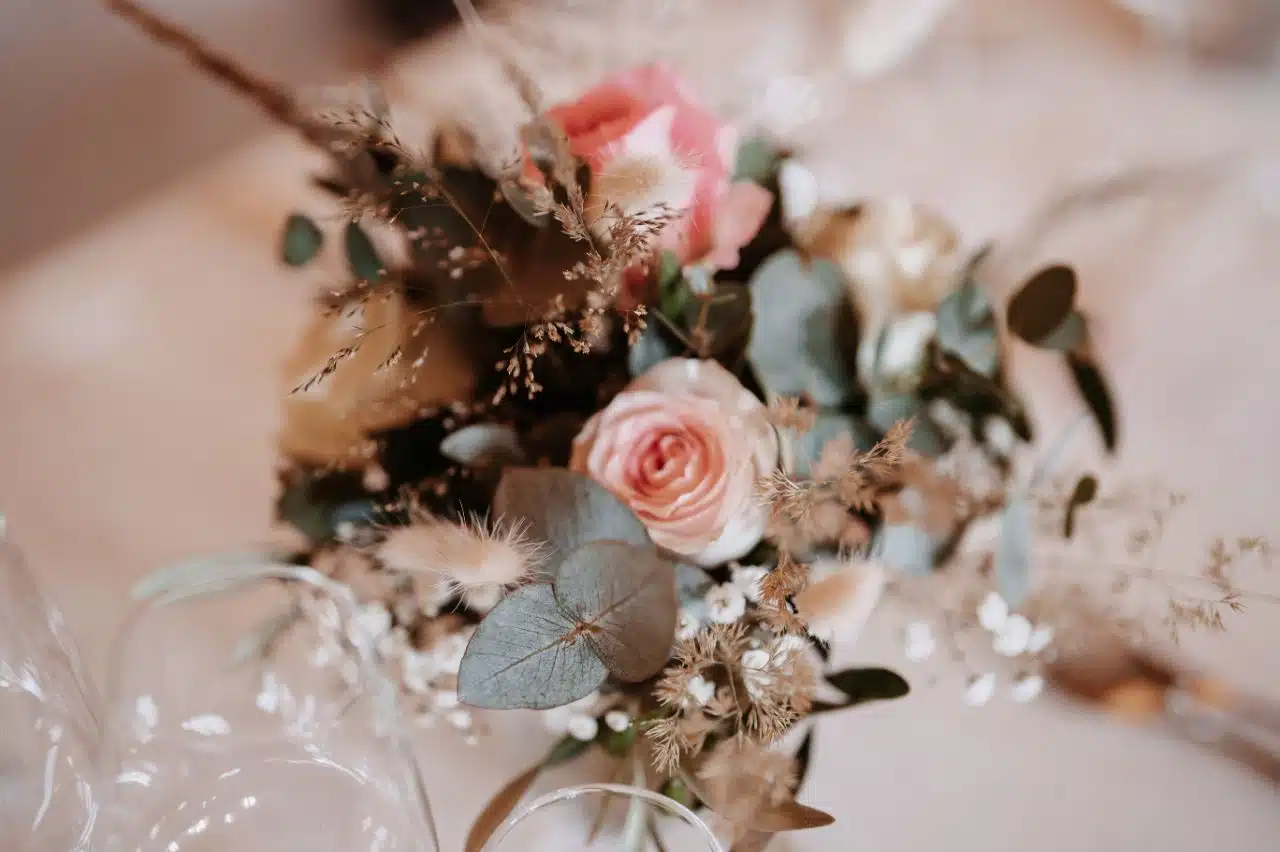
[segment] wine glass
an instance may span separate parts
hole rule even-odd
[[[46,598],[28,572],[20,550],[6,536],[4,518],[0,514],[0,834],[7,849],[36,852],[85,849],[96,808],[90,785],[92,752],[98,739],[96,704],[84,678],[75,649],[65,630],[61,614]]]
[[[114,651],[99,777],[104,801],[97,846],[107,852],[201,852],[205,850],[307,849],[311,852],[439,852],[422,779],[401,727],[394,688],[377,670],[371,634],[341,626],[357,623],[351,590],[311,569],[249,556],[237,560],[197,562],[172,568],[142,591],[144,598],[122,632]],[[315,665],[317,651],[349,654],[347,677],[335,676],[333,667]]]
[[[598,783],[561,788],[538,797],[498,828],[480,852],[548,852],[570,848],[613,849],[637,852],[652,848],[676,848],[689,851],[724,852],[724,848],[710,827],[687,807],[662,793],[640,787],[613,783]],[[579,818],[576,832],[565,825],[573,809],[582,808],[578,816],[591,812],[601,814],[617,799],[624,799],[626,815],[619,830],[610,834]],[[655,845],[660,837],[663,845]]]

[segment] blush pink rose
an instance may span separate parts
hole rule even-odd
[[[779,457],[778,440],[763,404],[723,367],[714,361],[674,358],[663,361],[639,377],[587,423],[574,442],[570,467],[599,481],[632,509],[658,545],[704,567],[745,556],[762,538],[769,514],[755,492],[755,481],[775,469]]]
[[[626,185],[631,174],[619,158],[643,157],[682,172],[666,186],[669,206],[677,213],[660,235],[658,248],[674,251],[683,264],[705,263],[719,269],[737,266],[739,250],[758,232],[772,205],[772,193],[751,182],[731,182],[738,141],[736,130],[699,105],[672,70],[660,63],[632,69],[599,85],[574,102],[551,108],[545,116],[563,128],[573,154],[587,163],[598,182]],[[630,204],[622,203],[622,208],[631,214]]]

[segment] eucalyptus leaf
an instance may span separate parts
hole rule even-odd
[[[1081,348],[1087,339],[1087,326],[1083,317],[1078,311],[1072,311],[1060,326],[1039,342],[1037,346],[1042,349],[1067,352],[1075,351]]]
[[[1038,271],[1020,287],[1010,300],[1006,310],[1006,320],[1009,330],[1024,341],[1033,345],[1039,345],[1065,322],[1074,310],[1077,288],[1076,273],[1070,266],[1055,264]]]
[[[294,213],[289,216],[284,227],[281,250],[282,258],[286,264],[293,266],[302,266],[314,259],[323,245],[323,233],[315,222],[305,215]]]
[[[732,282],[716,284],[713,294],[693,298],[686,303],[681,321],[689,336],[701,347],[702,356],[730,362],[739,357],[752,333],[754,322],[750,292],[745,286]]]
[[[561,607],[551,586],[536,583],[516,589],[501,600],[480,623],[468,644],[461,663],[458,678],[459,699],[467,705],[488,709],[549,709],[570,703],[586,696],[599,687],[607,677],[607,670],[579,629],[579,622]]]
[[[1024,601],[1030,589],[1033,556],[1032,549],[1032,516],[1030,504],[1025,496],[1016,495],[1010,498],[1001,514],[1001,530],[994,557],[997,584],[1001,595],[1011,607],[1017,607]]]
[[[572,736],[566,736],[559,740],[543,760],[542,767],[551,768],[569,763],[587,751],[593,745],[593,741],[580,740]]]
[[[886,523],[882,525],[875,535],[871,548],[883,564],[914,576],[925,576],[932,572],[935,566],[935,557],[941,544],[923,530],[911,525]]]
[[[525,459],[519,437],[514,428],[505,424],[487,423],[475,423],[452,432],[441,441],[440,450],[445,457],[460,464],[473,467],[500,466],[522,463]]]
[[[682,605],[702,600],[706,593],[715,583],[705,570],[700,567],[683,562],[678,562],[674,565],[677,594]]]
[[[833,440],[848,436],[857,450],[865,452],[875,445],[878,436],[873,428],[859,418],[845,414],[824,412],[817,415],[811,427],[803,434],[790,438],[792,450],[791,466],[794,473],[802,478],[811,476],[812,467],[820,458],[824,448]]]
[[[555,595],[563,613],[575,619],[585,640],[612,675],[624,682],[639,682],[657,674],[669,660],[678,614],[675,573],[671,563],[661,556],[652,544],[636,545],[621,541],[595,541],[584,545],[569,554],[560,567],[555,584]]]
[[[468,833],[464,846],[465,852],[481,852],[491,837],[504,823],[536,781],[542,770],[542,764],[530,768],[509,782],[493,796],[473,823]]]
[[[871,667],[847,669],[827,675],[826,681],[845,695],[848,700],[843,704],[816,703],[812,712],[817,713],[843,709],[874,701],[894,700],[906,696],[910,690],[907,681],[894,671],[888,669]]]
[[[551,220],[551,215],[547,212],[540,211],[532,195],[524,191],[516,180],[501,180],[498,185],[507,203],[525,222],[538,228],[545,227]]]
[[[370,237],[357,222],[349,222],[346,227],[344,237],[348,263],[353,274],[359,279],[369,283],[375,283],[381,279],[386,269]]]
[[[882,432],[886,432],[897,422],[918,416],[924,410],[924,402],[914,393],[890,396],[878,396],[872,398],[868,407],[867,419],[874,427]]]
[[[661,313],[670,318],[679,318],[683,316],[688,303],[692,298],[692,292],[685,282],[683,268],[678,256],[673,251],[665,250],[660,254],[658,270],[658,307]]]
[[[294,481],[285,486],[277,500],[276,511],[278,518],[292,525],[312,541],[325,541],[334,535],[334,523],[329,508],[314,499],[306,483]]]
[[[559,468],[528,468],[512,467],[505,470],[493,499],[493,511],[496,516],[508,519],[524,519],[528,524],[528,534],[534,541],[545,541],[553,547],[546,569],[554,575],[559,563],[570,553],[590,541],[614,540],[642,546],[652,544],[645,528],[627,506],[606,489],[585,475]]]
[[[999,347],[997,330],[986,298],[972,282],[967,282],[944,298],[937,309],[937,339],[939,346],[961,358],[974,371],[989,377],[996,375],[999,364]],[[974,322],[975,305],[986,305],[988,309],[985,319]]]
[[[844,343],[851,327],[852,309],[840,267],[825,260],[806,261],[793,249],[773,254],[754,274],[748,284],[754,305],[755,325],[747,354],[768,394],[776,396],[807,396],[821,407],[839,407],[855,398],[857,384]]]
[[[1105,448],[1110,453],[1114,453],[1118,443],[1118,429],[1115,409],[1110,389],[1100,370],[1087,355],[1071,352],[1066,355],[1068,365],[1075,383],[1090,410],[1101,434]]]
[[[628,372],[633,378],[643,374],[660,362],[679,354],[663,335],[658,321],[651,320],[636,341],[628,348]]]
[[[1082,507],[1089,504],[1096,498],[1098,491],[1098,480],[1092,475],[1086,474],[1078,480],[1069,498],[1065,511],[1063,526],[1063,537],[1069,539],[1073,536],[1076,512]]]
[[[734,173],[734,180],[748,180],[762,185],[770,182],[781,159],[781,153],[774,144],[763,138],[753,138],[742,141],[737,152]]]

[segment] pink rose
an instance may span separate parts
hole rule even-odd
[[[719,269],[737,266],[739,250],[756,234],[772,206],[772,193],[751,182],[730,183],[738,143],[736,131],[700,106],[670,69],[661,63],[633,69],[600,85],[575,102],[551,108],[546,115],[566,132],[572,153],[588,163],[594,181],[588,207],[602,208],[606,201],[621,207],[626,214],[636,215],[665,204],[675,217],[663,230],[657,248],[675,251],[683,264],[704,263]]]
[[[658,545],[706,567],[744,556],[761,540],[769,513],[755,493],[755,481],[775,469],[779,459],[778,441],[764,405],[741,385],[733,375],[715,361],[674,358],[662,362],[638,378],[589,421],[574,441],[570,467],[599,481],[632,509]]]

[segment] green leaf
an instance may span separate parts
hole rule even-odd
[[[733,178],[735,180],[747,180],[763,185],[769,183],[773,176],[781,159],[781,153],[774,144],[763,138],[754,138],[743,141],[738,148]]]
[[[559,468],[513,468],[505,469],[493,500],[493,511],[496,517],[525,520],[528,524],[528,533],[533,540],[545,541],[554,548],[545,569],[553,575],[568,554],[590,541],[613,540],[643,546],[652,543],[645,528],[628,507],[606,489],[585,475]]]
[[[988,377],[994,376],[998,370],[1000,354],[997,331],[989,302],[973,281],[966,281],[961,287],[944,297],[937,309],[937,338],[939,346],[961,358],[972,370]]]
[[[673,777],[664,784],[661,790],[662,794],[691,809],[696,803],[696,799],[682,779],[678,777]]]
[[[306,481],[294,481],[285,486],[277,501],[276,512],[278,518],[292,525],[312,541],[326,541],[334,535],[333,519],[328,507],[314,500]]]
[[[1108,384],[1097,366],[1086,355],[1070,352],[1065,355],[1074,381],[1091,412],[1101,434],[1105,448],[1110,453],[1114,453],[1118,443],[1118,430],[1115,410]]]
[[[905,679],[891,670],[875,667],[846,669],[826,676],[826,681],[845,695],[848,700],[841,704],[816,703],[812,712],[816,713],[842,709],[869,702],[900,699],[910,693],[909,685]]]
[[[1068,501],[1065,512],[1063,527],[1063,537],[1069,539],[1073,536],[1075,523],[1075,516],[1078,509],[1090,503],[1096,498],[1098,491],[1098,482],[1095,476],[1087,474],[1081,477],[1077,482]]]
[[[583,741],[571,736],[567,736],[559,740],[543,760],[542,768],[553,768],[570,762],[580,756],[592,747],[594,741]]]
[[[678,562],[674,565],[677,594],[681,603],[690,603],[701,600],[715,582],[701,567],[682,562]]]
[[[1065,322],[1074,310],[1077,288],[1076,273],[1070,266],[1055,264],[1038,271],[1011,297],[1006,312],[1008,330],[1031,345],[1039,345],[1048,338]]]
[[[783,250],[767,259],[752,277],[749,286],[754,305],[755,325],[747,354],[768,394],[776,396],[807,396],[821,407],[839,407],[854,398],[857,385],[844,344],[852,325],[852,310],[842,274],[837,266],[826,261],[805,262],[795,250]]]
[[[562,609],[551,586],[543,583],[517,588],[501,600],[482,621],[468,643],[459,671],[459,698],[464,704],[487,709],[549,709],[573,702],[591,693],[606,680],[607,670],[578,628],[578,621]]]
[[[881,432],[887,432],[894,424],[914,417],[913,427],[906,446],[913,451],[930,458],[935,458],[943,454],[950,445],[950,441],[926,410],[923,401],[917,396],[909,393],[890,397],[873,397],[868,408],[868,421]]]
[[[854,447],[861,451],[867,451],[875,444],[878,436],[870,426],[859,418],[846,414],[824,412],[817,415],[811,428],[803,434],[791,439],[792,453],[792,471],[800,477],[811,477],[812,465],[817,462],[828,443],[844,436],[850,436]]]
[[[996,578],[1000,594],[1012,608],[1019,606],[1025,599],[1030,589],[1033,556],[1032,547],[1032,520],[1030,502],[1023,496],[1016,495],[1010,498],[1001,514],[1001,532],[994,556]]]
[[[682,265],[677,255],[673,251],[663,250],[660,255],[658,273],[659,297],[658,306],[660,311],[669,318],[678,318],[683,316],[688,303],[692,297],[692,292],[685,283]]]
[[[622,731],[608,731],[603,743],[605,749],[612,757],[623,758],[630,755],[637,739],[638,730],[634,724]]]
[[[502,466],[521,463],[525,460],[519,437],[514,428],[504,424],[488,423],[476,423],[464,427],[446,436],[440,444],[440,451],[447,458],[459,464],[473,467]]]
[[[872,543],[872,550],[886,567],[895,568],[913,576],[926,576],[934,570],[935,557],[941,544],[926,532],[911,525],[885,523],[878,530]]]
[[[1073,311],[1067,317],[1061,325],[1038,343],[1038,347],[1043,349],[1067,352],[1079,350],[1085,342],[1087,337],[1087,328],[1085,320],[1079,312]]]
[[[562,612],[576,621],[587,644],[613,676],[624,682],[639,682],[657,674],[669,660],[678,614],[674,567],[651,544],[635,545],[620,541],[596,541],[584,545],[571,553],[561,565],[555,583],[555,595]]]
[[[359,279],[369,283],[375,283],[380,280],[385,272],[385,267],[370,237],[358,223],[349,222],[346,227],[344,237],[348,263],[353,275]]]
[[[314,259],[323,245],[323,234],[316,223],[302,214],[295,213],[288,216],[283,233],[281,252],[284,262],[291,266],[302,266]]]
[[[633,378],[641,375],[660,362],[679,354],[669,343],[664,336],[660,327],[660,320],[651,317],[639,339],[628,348],[628,373]]]

